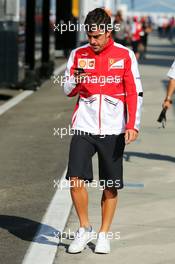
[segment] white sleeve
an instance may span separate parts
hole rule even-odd
[[[167,74],[168,77],[174,79],[175,79],[175,59],[170,69]]]
[[[74,49],[71,53],[69,58],[68,61],[66,68],[65,75],[64,91],[66,95],[69,95],[76,86],[77,85],[75,81],[75,78],[73,74],[71,76],[71,69],[74,65],[75,50]]]

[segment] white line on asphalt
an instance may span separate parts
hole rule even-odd
[[[41,222],[41,226],[29,248],[23,260],[22,264],[33,264],[37,263],[48,264],[52,264],[55,258],[57,251],[57,247],[59,243],[58,232],[61,233],[63,232],[72,207],[72,201],[69,189],[59,187],[64,185],[61,182],[61,181],[65,181],[65,177],[66,169],[62,176],[60,183],[58,186],[56,191],[48,208]],[[56,233],[56,238],[54,233],[54,232]]]
[[[7,102],[0,106],[0,115],[4,114],[7,111],[16,105],[27,97],[31,95],[34,92],[32,91],[25,91],[23,92],[12,99],[11,99]]]
[[[58,188],[55,193],[41,222],[40,228],[39,229],[24,257],[22,264],[32,264],[37,263],[48,264],[52,264],[54,260],[55,256],[57,252],[57,247],[59,243],[59,239],[58,234],[63,232],[72,207],[72,200],[70,194],[69,189],[64,188],[64,189],[60,188],[60,185],[63,186],[61,182],[65,180],[65,176],[66,170],[65,170],[61,178],[60,184],[59,183]],[[9,101],[0,107],[0,115],[1,115],[14,106],[33,93],[33,91],[24,91],[19,95]],[[66,68],[66,63],[55,69],[54,74],[56,75],[60,74]]]
[[[35,91],[25,91],[23,92],[7,102],[0,106],[0,115],[4,114],[7,111],[19,103],[27,97],[31,95]],[[54,74],[54,75],[58,75],[59,74],[63,71],[64,71],[67,63],[62,64],[60,67],[59,67],[55,69]]]
[[[65,70],[67,63],[67,62],[63,64],[58,68],[56,70],[55,68],[54,75],[58,75],[59,74],[63,71]]]

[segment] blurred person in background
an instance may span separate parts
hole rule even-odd
[[[169,28],[168,37],[170,41],[173,41],[175,30],[175,17],[171,17],[169,20]]]
[[[164,107],[162,108],[168,108],[166,109],[170,108],[170,107],[172,103],[172,97],[175,91],[175,59],[170,69],[167,74],[167,75],[169,78],[168,84],[167,87],[166,96],[165,98],[162,106]]]
[[[153,32],[152,31],[152,27],[148,20],[148,19],[145,15],[143,18],[142,16],[140,21],[142,26],[142,30],[140,34],[141,37],[140,42],[140,48],[139,46],[140,54],[140,58],[142,59],[146,59],[147,45],[148,41],[148,37],[149,33]]]
[[[103,8],[107,14],[108,16],[112,17],[112,13],[111,9],[107,8],[108,7],[103,7]]]
[[[158,35],[161,39],[163,36],[163,25],[164,21],[163,23],[163,17],[161,16],[159,16],[157,21],[157,25]]]
[[[113,35],[114,41],[125,46],[126,46],[127,42],[126,41],[128,34],[128,30],[127,25],[123,18],[121,10],[120,12],[119,10],[116,14],[114,22],[114,26]],[[118,24],[119,30],[116,30],[115,28],[115,24],[117,26]]]
[[[163,38],[167,36],[168,27],[169,21],[168,23],[168,18],[165,16],[159,16],[158,19],[158,34],[160,38]]]
[[[133,20],[131,24],[131,45],[137,59],[138,60],[139,60],[140,54],[139,49],[139,45],[141,42],[141,38],[142,26],[137,16],[135,16],[134,15]]]

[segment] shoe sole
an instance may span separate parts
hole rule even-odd
[[[111,252],[109,251],[104,251],[106,252],[102,251],[104,252],[100,251],[93,251],[97,254],[109,254]]]
[[[73,252],[69,251],[69,250],[68,248],[68,253],[74,254],[79,253],[80,253],[85,249],[86,249],[87,244],[91,241],[95,239],[96,238],[90,238],[86,243],[85,247],[81,250],[79,251]]]
[[[104,251],[100,250],[99,250],[95,248],[94,252],[100,254],[106,254],[110,253],[110,249],[105,251],[104,249]]]

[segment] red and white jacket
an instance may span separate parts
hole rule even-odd
[[[139,130],[141,112],[141,108],[143,96],[142,87],[136,58],[133,51],[117,43],[110,39],[102,51],[98,54],[94,53],[90,45],[88,44],[73,50],[70,55],[65,73],[65,77],[64,90],[67,96],[71,97],[74,96],[79,95],[74,111],[72,119],[72,129],[75,129],[88,132],[94,134],[101,134],[105,135],[110,134],[117,134],[124,133],[126,129],[130,129]],[[85,72],[89,73],[88,79],[78,84],[75,83],[74,72],[76,67],[83,68]]]

